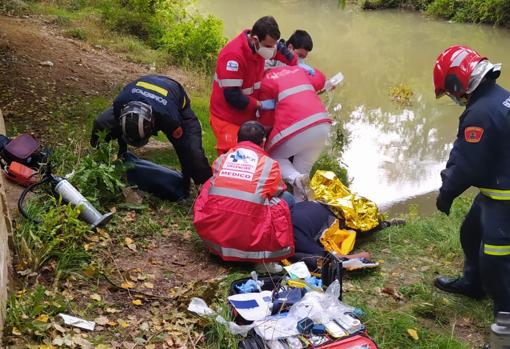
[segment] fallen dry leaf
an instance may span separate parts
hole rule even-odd
[[[131,239],[132,238],[126,237],[124,240],[126,245],[127,245],[131,244],[135,241]]]
[[[122,283],[121,286],[124,289],[129,289],[134,288],[135,285],[131,282],[130,281],[126,281]]]
[[[130,326],[129,323],[122,319],[118,319],[117,322],[122,328],[126,328]]]
[[[417,341],[418,339],[419,341],[419,337],[417,331],[414,329],[407,329],[407,333],[408,333],[410,337]]]
[[[138,306],[143,304],[142,300],[138,299],[136,299],[132,301],[132,305],[133,304]]]
[[[42,322],[47,323],[49,319],[49,316],[45,314],[42,314],[40,315],[35,319]]]
[[[131,211],[127,213],[125,218],[124,220],[128,222],[131,222],[135,220],[136,218],[136,212],[132,211]]]
[[[63,327],[57,323],[53,323],[52,326],[58,331],[62,333],[64,333],[68,331],[69,330]]]
[[[101,326],[107,325],[110,321],[107,317],[103,316],[101,316],[95,319],[94,320],[95,323],[99,325],[103,325]]]
[[[170,229],[166,228],[164,228],[163,230],[162,228],[161,235],[165,237],[169,237],[171,234],[171,233]]]
[[[144,282],[143,285],[144,288],[152,289],[154,288],[154,284],[149,282]]]
[[[95,293],[91,295],[90,294],[90,298],[93,300],[98,301],[98,302],[102,300],[102,298],[99,294]]]
[[[83,274],[88,277],[91,277],[95,275],[97,270],[96,269],[96,268],[92,266],[88,266],[83,270]]]
[[[381,291],[381,293],[386,294],[398,301],[402,301],[404,298],[402,294],[393,288],[389,287],[384,287]]]

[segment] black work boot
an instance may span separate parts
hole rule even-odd
[[[480,299],[485,296],[485,292],[479,287],[473,286],[467,283],[465,279],[461,277],[457,278],[452,278],[444,276],[438,276],[434,281],[434,285],[441,290],[450,293],[454,293],[461,294],[474,299]]]

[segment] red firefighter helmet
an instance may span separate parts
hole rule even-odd
[[[459,99],[464,96],[473,92],[478,86],[487,73],[493,72],[492,77],[497,78],[500,72],[501,67],[500,63],[495,65],[489,62],[487,58],[482,56],[475,51],[468,47],[456,45],[448,48],[438,56],[434,69],[434,82],[436,98],[440,97],[446,93],[454,99]]]

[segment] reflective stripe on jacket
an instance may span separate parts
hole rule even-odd
[[[289,209],[285,201],[280,199],[276,196],[285,189],[278,163],[270,158],[261,148],[249,142],[241,142],[234,148],[216,160],[214,166],[214,175],[203,187],[195,203],[194,210],[194,224],[198,233],[212,253],[219,255],[223,260],[242,261],[277,261],[293,254],[294,250],[294,243]]]
[[[271,150],[290,137],[305,130],[310,127],[320,123],[331,123],[332,121],[320,98],[315,92],[324,87],[325,79],[324,75],[319,70],[315,69],[315,73],[312,77],[302,68],[295,66],[289,66],[273,69],[267,72],[262,81],[260,96],[261,100],[272,99],[276,100],[276,107],[274,111],[263,112],[259,121],[266,126],[272,126],[266,145],[267,152]]]

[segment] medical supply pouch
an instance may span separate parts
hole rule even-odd
[[[32,168],[38,168],[39,163],[42,159],[42,154],[39,149],[40,145],[39,141],[30,135],[28,134],[21,134],[10,141],[6,144],[1,151],[1,155],[4,160],[9,164],[14,161]]]
[[[136,185],[140,190],[148,192],[166,200],[175,201],[185,198],[189,195],[186,183],[183,176],[180,172],[176,171],[149,161],[140,159],[130,152],[126,152],[122,157],[127,166],[126,172],[128,183],[132,185]]]
[[[19,184],[25,187],[27,187],[38,182],[38,172],[31,168],[15,161],[12,161],[6,168],[3,172],[6,178]]]
[[[360,335],[355,335],[344,339],[340,339],[331,343],[320,346],[321,349],[350,349],[355,348],[372,349],[376,349],[378,348],[375,342],[367,336],[363,334],[358,334]]]

